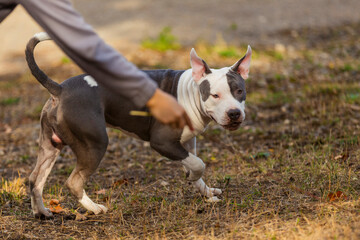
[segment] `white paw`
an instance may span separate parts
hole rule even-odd
[[[97,204],[92,201],[86,194],[84,190],[82,199],[78,201],[89,211],[92,212],[97,215],[97,214],[104,213],[105,213],[109,210],[106,207],[100,204]]]
[[[211,191],[213,195],[217,196],[222,194],[222,190],[217,188],[210,188],[210,192]]]
[[[99,212],[106,213],[108,210],[108,208],[103,205],[99,204],[96,204],[97,206],[98,207],[102,210]]]
[[[205,200],[207,202],[214,203],[219,202],[222,200],[217,197],[215,196],[212,197],[211,197]]]
[[[199,180],[194,183],[195,187],[199,190],[202,195],[207,197],[210,198],[214,197],[214,195],[219,195],[223,192],[220,189],[216,188],[209,188],[201,178]]]

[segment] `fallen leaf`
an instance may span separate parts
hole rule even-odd
[[[346,161],[349,157],[349,152],[345,151],[347,152],[345,152],[342,154],[338,155],[334,157],[334,160],[339,161],[337,160],[341,160],[341,162],[342,162]]]
[[[7,124],[4,125],[5,130],[5,134],[10,134],[12,132],[12,128]]]
[[[65,211],[60,205],[59,203],[59,205],[52,207],[49,208],[52,213],[54,213],[58,214]]]
[[[128,184],[128,179],[124,178],[124,179],[119,180],[115,182],[114,182],[112,186],[115,187],[116,187],[120,186],[124,184],[126,187]]]
[[[102,189],[94,193],[98,194],[97,195],[101,194],[105,195],[106,194],[106,190],[104,189]]]
[[[355,111],[360,111],[360,106],[352,104],[351,106],[350,104],[350,108]]]
[[[347,200],[347,196],[341,191],[338,191],[335,193],[330,192],[328,195],[328,198],[330,202],[340,200]]]
[[[342,200],[347,200],[347,196],[341,191],[337,191],[336,193],[336,197]]]
[[[164,187],[169,185],[169,183],[163,180],[160,182],[160,185]]]
[[[55,199],[51,199],[49,204],[52,206],[57,205],[59,204],[59,200]]]
[[[76,212],[76,216],[75,220],[78,221],[83,221],[87,219],[86,216],[83,215],[83,214]]]

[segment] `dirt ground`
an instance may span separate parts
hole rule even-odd
[[[130,60],[143,69],[166,68],[183,69],[189,67],[189,49],[194,46],[211,67],[217,68],[231,65],[243,55],[250,41],[254,51],[250,77],[247,83],[247,117],[243,127],[232,133],[212,124],[198,140],[198,153],[207,165],[205,180],[208,184],[223,189],[222,202],[210,204],[189,185],[178,163],[169,161],[150,149],[149,144],[131,138],[116,130],[108,130],[110,141],[107,153],[97,171],[86,186],[87,194],[97,202],[105,205],[110,209],[109,213],[94,216],[86,212],[70,194],[64,183],[76,164],[71,149],[65,148],[57,161],[44,189],[45,206],[56,208],[51,199],[60,201],[59,212],[52,220],[34,219],[31,213],[27,179],[35,164],[38,147],[39,115],[42,107],[49,95],[32,77],[22,59],[22,52],[13,47],[2,49],[0,63],[11,62],[0,70],[0,239],[356,239],[360,237],[360,21],[358,1],[348,1],[346,5],[339,1],[299,1],[295,7],[291,1],[236,1],[239,7],[233,7],[235,1],[221,1],[223,8],[217,7],[220,1],[193,2],[163,1],[110,1],[76,0],[75,4],[100,33]],[[81,72],[48,42],[38,47],[36,56],[45,72],[59,82]],[[173,35],[179,39],[180,49],[163,52],[141,47],[141,41],[153,32],[155,38],[164,26],[171,26]],[[0,31],[20,32],[16,22],[27,18],[19,8],[13,17],[0,26]],[[32,34],[33,23],[26,21],[23,31],[24,38],[13,38],[13,45],[23,46]],[[183,25],[175,20],[186,15],[189,22]],[[125,12],[123,16],[115,16],[118,9]],[[218,32],[223,36],[220,42],[215,39]],[[217,14],[223,17],[215,20],[208,22]],[[175,10],[187,6],[188,12]],[[165,16],[159,6],[167,8]],[[11,42],[1,37],[0,43]],[[205,36],[211,41],[199,41]],[[248,25],[241,23],[248,19]]]

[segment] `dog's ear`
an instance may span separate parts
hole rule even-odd
[[[196,83],[197,82],[206,74],[212,73],[210,69],[204,60],[197,56],[196,51],[192,47],[190,54],[190,62],[192,69],[192,76]]]
[[[246,53],[244,57],[242,58],[236,63],[231,67],[232,70],[239,73],[242,77],[242,78],[246,80],[248,78],[250,66],[252,51],[251,47],[248,44],[248,48]]]

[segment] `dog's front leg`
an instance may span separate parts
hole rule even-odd
[[[169,127],[162,127],[156,131],[152,132],[150,142],[151,147],[162,155],[172,160],[180,160],[184,167],[187,173],[188,177],[190,181],[194,182],[195,187],[199,190],[201,194],[209,198],[209,201],[220,201],[215,195],[221,194],[221,189],[209,188],[201,178],[205,169],[205,164],[200,158],[196,156],[195,139],[193,139],[185,143],[181,144],[178,137],[181,135],[181,130],[178,134],[174,134],[174,130]]]
[[[202,195],[208,197],[208,201],[213,202],[221,201],[216,196],[221,194],[222,193],[221,189],[215,188],[210,188],[208,187],[200,176],[200,178],[194,182],[194,186],[195,186],[197,190],[199,190]],[[183,146],[196,157],[196,137],[194,137],[194,138],[184,143]],[[189,167],[193,161],[186,161],[186,159],[182,161],[182,162],[187,173],[191,174],[191,170]],[[200,158],[198,158],[201,162],[202,162]]]

